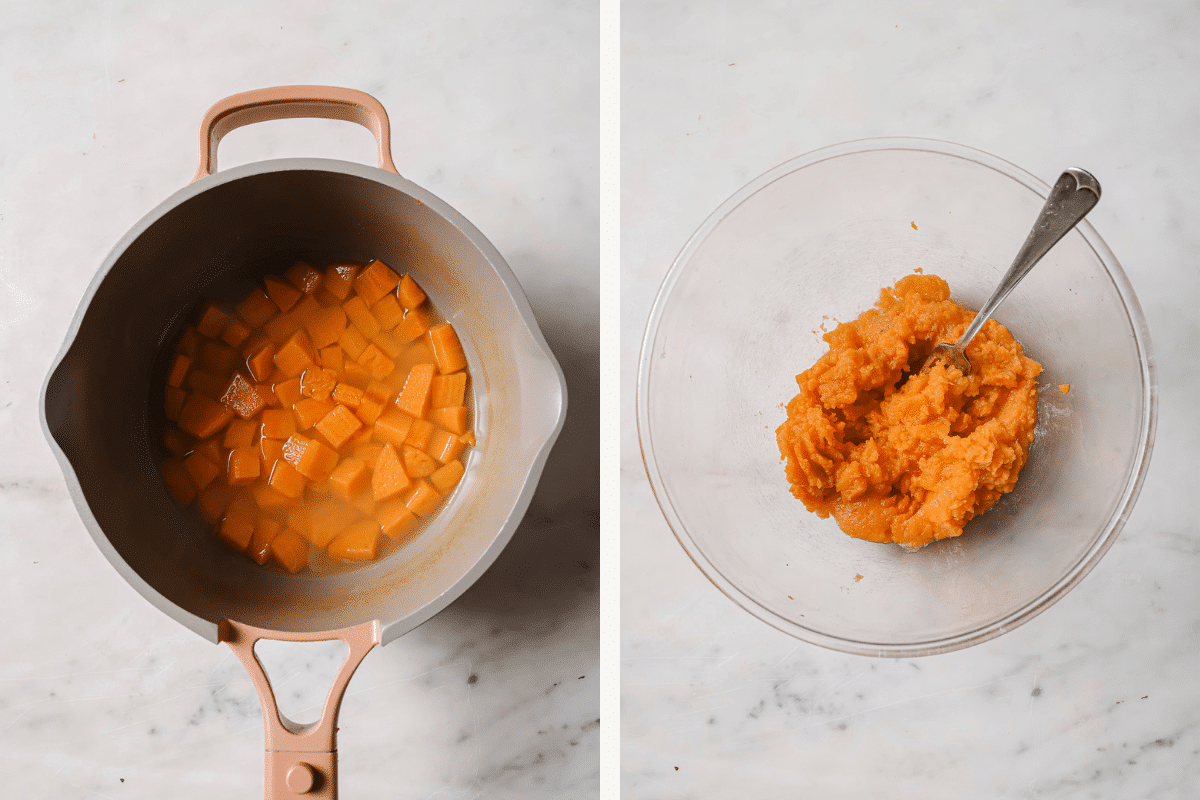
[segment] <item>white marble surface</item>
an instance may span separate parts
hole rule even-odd
[[[1200,298],[1197,133],[1200,18],[1193,3],[695,3],[627,4],[623,11],[622,206],[622,797],[628,800],[767,797],[1010,798],[1194,797],[1200,760],[1200,530],[1194,511],[1200,444],[1194,399],[1200,394],[1196,302]],[[640,337],[657,287],[682,244],[713,209],[749,180],[788,158],[839,141],[886,135],[935,137],[982,148],[1049,180],[1071,163],[1092,169],[1104,184],[1104,199],[1089,217],[1124,266],[1150,323],[1161,391],[1157,444],[1142,495],[1122,535],[1094,571],[1058,604],[1022,627],[981,646],[941,656],[893,661],[844,655],[799,642],[757,621],[719,593],[686,557],[663,520],[645,479],[637,445],[633,408]]]
[[[598,793],[598,137],[598,11],[594,3],[537,1],[520,3],[254,2],[232,5],[110,0],[106,2],[14,2],[0,14],[0,372],[0,555],[0,604],[6,611],[0,662],[0,770],[4,797],[109,798],[256,797],[261,793],[262,725],[256,699],[244,671],[224,646],[211,645],[159,613],[116,574],[84,531],[38,425],[38,390],[83,290],[111,247],[139,218],[189,181],[195,169],[197,124],[211,102],[245,89],[292,83],[345,85],[369,91],[389,110],[398,170],[455,206],[492,240],[522,281],[544,333],[568,376],[570,415],[527,518],[498,562],[466,595],[426,625],[369,655],[351,683],[339,722],[343,798],[586,798]],[[235,132],[221,145],[221,166],[284,156],[318,156],[373,163],[371,134],[347,122],[273,122]],[[285,656],[276,673],[292,709],[311,708],[325,692],[332,663],[327,649]]]

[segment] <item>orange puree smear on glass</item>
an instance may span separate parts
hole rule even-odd
[[[1032,442],[1037,418],[1037,379],[1042,365],[1024,355],[1023,349],[1004,326],[991,319],[967,346],[971,376],[940,363],[922,375],[918,370],[935,343],[957,341],[975,314],[950,300],[948,283],[934,275],[911,275],[882,290],[876,306],[823,336],[830,350],[797,378],[800,391],[787,405],[788,418],[775,432],[792,494],[823,519],[832,514],[848,535],[876,542],[893,542],[914,550],[933,541],[961,535],[964,525],[1014,488]]]

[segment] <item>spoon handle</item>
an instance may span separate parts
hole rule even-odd
[[[965,348],[1006,297],[1044,255],[1076,225],[1099,201],[1101,189],[1098,181],[1087,171],[1077,168],[1068,168],[1059,178],[1050,193],[1025,242],[1008,270],[991,296],[977,314],[958,342],[958,346]]]

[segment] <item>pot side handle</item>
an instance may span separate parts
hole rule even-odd
[[[336,744],[337,718],[343,696],[351,677],[367,653],[380,642],[381,626],[378,620],[334,631],[298,633],[267,630],[227,620],[219,624],[219,640],[226,643],[246,668],[259,698],[263,714],[265,746],[264,800],[294,800],[299,797],[326,800],[337,800],[337,759]],[[348,656],[333,681],[318,722],[306,724],[295,723],[280,713],[268,678],[254,651],[254,644],[261,639],[308,642],[338,639],[348,644]]]
[[[390,149],[390,127],[388,117],[381,103],[372,96],[360,91],[339,87],[298,85],[264,88],[232,95],[217,102],[208,110],[200,126],[198,169],[191,182],[207,177],[217,170],[217,148],[222,138],[236,128],[262,121],[293,118],[324,118],[355,122],[369,129],[377,140],[379,168],[399,174],[392,160]]]

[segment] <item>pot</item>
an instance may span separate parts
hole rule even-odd
[[[336,716],[346,684],[366,653],[416,627],[452,602],[480,577],[507,543],[524,514],[566,412],[565,381],[515,277],[493,245],[450,205],[399,175],[391,161],[388,117],[377,100],[361,92],[333,87],[291,86],[252,91],[228,97],[211,107],[201,125],[199,166],[193,181],[142,218],[112,249],[85,293],[42,391],[41,423],[86,528],[113,567],[158,609],[208,639],[226,643],[248,668],[264,713],[266,797],[336,797]],[[425,531],[387,558],[352,572],[321,577],[275,573],[224,549],[195,515],[172,502],[160,478],[161,438],[166,423],[160,399],[170,347],[202,303],[247,291],[267,273],[280,271],[298,258],[356,261],[379,259],[414,276],[461,337],[471,375],[477,439],[460,485]],[[379,168],[326,159],[274,159],[216,172],[216,149],[222,136],[245,123],[292,117],[323,117],[359,122],[372,131],[378,143]],[[252,648],[262,638],[292,641],[343,640],[350,650],[317,723],[299,726],[278,712],[269,681]]]

